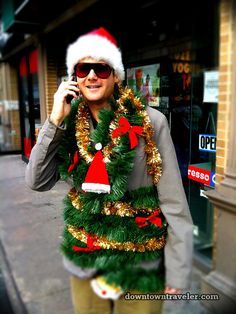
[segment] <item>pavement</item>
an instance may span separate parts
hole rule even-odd
[[[63,268],[62,257],[59,251],[59,245],[62,239],[63,223],[63,218],[62,214],[63,208],[63,199],[68,190],[68,186],[65,182],[59,181],[54,188],[46,192],[36,192],[29,189],[25,184],[24,177],[26,163],[21,159],[21,155],[6,155],[0,157],[0,267],[2,271],[8,293],[14,313],[19,314],[73,314],[73,310],[70,296],[69,275],[67,271]],[[167,301],[164,306],[163,314],[207,314],[209,313],[199,301]],[[200,293],[200,286],[201,278],[204,274],[198,269],[194,267],[191,286],[190,293]]]

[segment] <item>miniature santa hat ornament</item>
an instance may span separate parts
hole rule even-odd
[[[91,163],[85,178],[85,182],[82,184],[82,188],[85,192],[104,193],[110,193],[110,187],[108,175],[106,168],[105,162],[103,161],[104,157],[101,151],[101,147],[102,147],[100,143],[96,143],[95,147],[98,151],[96,153]]]
[[[96,277],[96,278],[91,280],[91,286],[93,290],[100,298],[105,299],[117,300],[124,292],[123,291],[120,286],[111,285],[107,283],[104,277],[100,276]]]
[[[101,27],[81,36],[73,43],[68,46],[66,58],[67,70],[69,76],[73,75],[75,65],[81,60],[86,57],[91,57],[99,61],[103,61],[108,63],[114,70],[116,74],[120,81],[124,80],[124,67],[122,61],[122,57],[120,49],[118,48],[116,40],[105,28]]]

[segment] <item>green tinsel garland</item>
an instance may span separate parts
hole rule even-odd
[[[112,202],[119,200],[127,190],[127,179],[133,168],[133,161],[135,154],[135,150],[129,150],[129,139],[127,135],[121,137],[118,145],[113,148],[111,161],[107,164],[107,168],[112,188],[112,193],[103,195],[100,197],[100,201],[95,201],[96,196],[91,192],[81,197],[84,198],[83,202],[86,209],[93,213],[97,213],[101,212],[103,202],[113,201]],[[87,172],[88,166],[84,161],[80,161],[79,165],[69,173],[67,171],[74,153],[78,149],[75,136],[75,121],[78,108],[80,101],[78,100],[73,102],[71,112],[66,121],[67,129],[59,152],[61,160],[65,160],[59,167],[61,178],[65,180],[71,177],[76,188],[80,187]],[[112,111],[104,109],[100,111],[99,116],[100,121],[97,126],[97,127],[91,134],[91,142],[100,142],[104,147],[109,141],[109,126],[114,116],[114,111],[116,106],[116,102],[111,102]],[[135,112],[129,99],[125,104],[128,109],[130,106],[132,114],[127,114],[126,117],[132,124],[138,125],[142,125],[142,117]],[[91,152],[95,152],[94,146],[90,145],[89,149]]]
[[[163,291],[164,287],[164,282],[165,278],[164,271],[163,267],[153,270],[146,270],[142,268],[136,267],[138,268],[132,267],[120,267],[120,270],[112,271],[105,275],[106,282],[118,286],[122,287],[124,291],[130,292],[130,290],[137,290],[142,293],[159,293]]]
[[[130,203],[134,208],[157,208],[159,203],[156,187],[143,187],[133,191],[127,191],[128,183],[128,177],[133,168],[133,163],[135,154],[135,150],[130,150],[128,134],[120,138],[118,145],[113,148],[110,162],[106,164],[112,190],[111,194],[98,194],[90,192],[80,194],[80,199],[83,205],[83,210],[78,210],[71,204],[71,200],[67,197],[65,199],[64,217],[66,224],[84,228],[88,233],[100,236],[105,236],[110,240],[121,242],[133,241],[131,242],[141,243],[153,237],[159,237],[166,234],[166,223],[163,216],[163,227],[160,228],[154,225],[150,224],[144,228],[139,228],[136,224],[133,217],[122,217],[113,215],[107,216],[101,214],[104,204],[108,202],[114,202],[119,200]],[[163,281],[164,277],[162,269],[148,271],[140,268],[132,266],[145,261],[154,261],[163,256],[163,249],[157,251],[133,252],[128,251],[108,250],[104,249],[92,252],[82,252],[78,253],[73,251],[72,246],[86,247],[86,244],[76,239],[70,234],[65,226],[63,243],[61,245],[61,251],[73,262],[77,265],[84,268],[96,268],[106,279],[108,283],[120,285],[124,290],[137,289],[143,292],[153,292],[160,291],[163,287]],[[67,129],[59,152],[62,163],[59,166],[61,178],[65,180],[71,178],[76,189],[80,190],[89,166],[82,158],[76,167],[68,174],[68,168],[72,161],[74,154],[78,149],[75,134],[75,124],[78,108],[80,101],[72,101],[72,107],[70,115],[66,120]],[[117,105],[115,101],[111,101],[112,111],[101,109],[99,117],[100,121],[95,129],[90,135],[91,143],[102,143],[103,147],[109,143],[109,126],[114,117],[114,113],[117,109]],[[125,116],[132,125],[142,125],[142,118],[137,112],[131,100],[127,99],[124,105],[128,112]],[[89,152],[95,153],[94,145],[91,144],[88,148]],[[114,118],[119,119],[119,115]]]
[[[163,228],[158,228],[154,225],[150,224],[144,228],[139,228],[138,229],[133,217],[122,217],[114,215],[103,215],[99,214],[93,215],[88,215],[86,210],[81,211],[74,208],[69,198],[65,198],[65,203],[64,220],[68,225],[72,225],[76,227],[83,227],[87,232],[101,236],[106,236],[110,240],[114,240],[120,242],[126,242],[128,241],[140,243],[153,237],[161,238],[159,237],[166,232],[166,227],[164,217],[162,217],[163,223]]]
[[[161,256],[163,256],[163,250],[154,251],[152,252],[146,251],[141,253],[139,252],[122,251],[112,250],[100,250],[92,252],[80,252],[80,254],[73,251],[72,248],[75,244],[81,247],[86,247],[85,243],[82,242],[76,239],[65,229],[64,232],[64,240],[61,246],[61,251],[72,261],[77,265],[81,267],[88,268],[95,268],[99,270],[113,271],[120,268],[122,264],[123,265],[133,267],[133,265],[136,265],[141,262],[148,261],[153,261],[157,260]]]

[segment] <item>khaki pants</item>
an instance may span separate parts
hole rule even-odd
[[[105,299],[102,299],[95,294],[92,289],[90,285],[90,280],[83,280],[71,275],[70,281],[71,285],[71,292],[73,305],[75,314],[122,314],[161,314],[162,308],[162,301],[158,300],[125,300],[122,295],[119,300],[113,301]],[[130,293],[139,293],[136,291],[130,291]]]

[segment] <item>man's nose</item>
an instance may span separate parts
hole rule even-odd
[[[90,79],[93,78],[91,79],[97,78],[97,76],[94,70],[92,69],[91,69],[88,75],[88,78]]]

